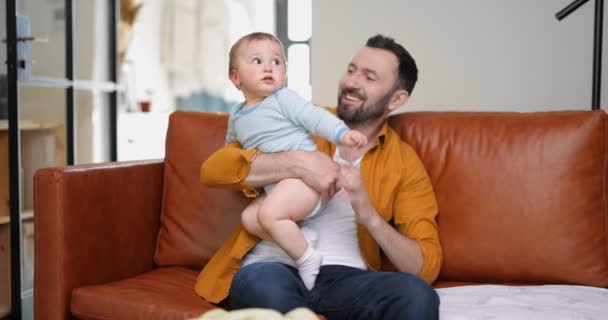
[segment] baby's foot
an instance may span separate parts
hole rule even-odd
[[[305,253],[296,261],[296,265],[298,269],[299,274],[308,290],[311,290],[314,286],[317,276],[319,272],[322,261],[322,256],[314,249],[309,245],[309,246]]]

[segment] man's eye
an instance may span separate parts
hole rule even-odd
[[[366,77],[368,81],[375,81],[376,79],[374,77],[368,76]]]

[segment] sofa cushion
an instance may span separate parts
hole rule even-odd
[[[133,278],[107,284],[81,287],[74,290],[72,294],[71,307],[72,314],[80,319],[100,320],[105,319],[184,319],[196,316],[216,307],[197,296],[193,289],[198,272],[184,268],[172,267],[156,269]]]
[[[224,145],[227,125],[227,114],[179,111],[171,114],[166,141],[163,199],[161,217],[161,226],[155,258],[156,264],[160,266],[191,266],[199,269],[206,263],[240,220],[240,213],[247,203],[247,199],[239,191],[208,188],[199,181],[200,166],[213,152]]]
[[[438,218],[440,240],[443,247],[444,261],[439,280],[496,283],[506,282],[531,283],[570,283],[608,287],[607,192],[607,118],[604,112],[571,111],[566,112],[518,113],[500,113],[426,112],[403,114],[391,118],[392,124],[403,138],[415,148],[428,171],[435,189],[440,212]]]

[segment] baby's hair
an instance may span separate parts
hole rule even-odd
[[[243,44],[248,43],[252,41],[263,40],[269,40],[277,42],[280,45],[281,51],[283,54],[283,61],[286,62],[284,46],[281,41],[275,36],[271,34],[263,32],[254,32],[249,34],[242,37],[234,43],[229,52],[229,72],[236,67],[236,58],[238,51]]]

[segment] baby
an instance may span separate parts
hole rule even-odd
[[[226,143],[237,141],[246,149],[254,148],[264,153],[271,153],[292,150],[316,151],[316,144],[309,134],[314,133],[340,145],[350,147],[364,147],[368,141],[362,133],[350,129],[339,119],[325,109],[315,106],[290,89],[285,88],[286,70],[283,44],[272,34],[255,32],[242,37],[231,48],[229,58],[229,77],[233,84],[243,93],[245,101],[233,107],[230,113]],[[320,210],[320,194],[299,179],[284,179],[275,184],[265,186],[265,195],[255,200],[243,211],[241,219],[245,229],[257,237],[274,242],[292,258],[306,287],[312,290],[322,262],[322,257],[309,242],[314,234],[304,237],[296,222],[316,215]]]

